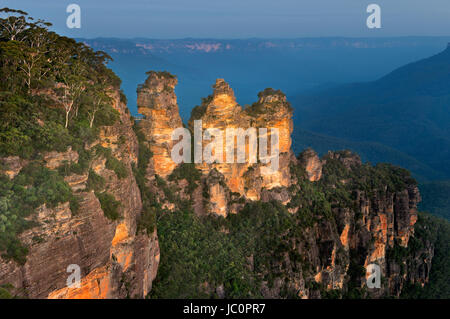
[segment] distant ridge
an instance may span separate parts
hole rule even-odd
[[[251,52],[265,50],[279,50],[283,49],[296,50],[327,48],[344,48],[365,49],[388,48],[396,48],[403,47],[414,48],[426,45],[436,47],[436,49],[445,45],[450,42],[450,36],[445,37],[403,37],[369,38],[335,37],[282,39],[266,38],[230,39],[198,38],[168,39],[153,39],[139,38],[129,39],[111,38],[77,39],[88,44],[94,48],[100,50],[116,50],[123,53],[140,53],[144,54],[153,53],[200,52],[207,53],[216,53],[232,51]]]
[[[293,101],[293,105],[299,109],[298,126],[310,131],[356,142],[376,142],[398,150],[440,173],[439,179],[447,179],[450,175],[450,169],[447,165],[450,161],[450,48],[446,45],[445,50],[428,58],[411,63],[397,69],[373,82],[344,85],[307,95],[299,96]],[[398,165],[403,165],[419,175],[422,174],[399,159]],[[433,179],[437,176],[424,176]]]

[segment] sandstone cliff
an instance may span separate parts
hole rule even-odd
[[[145,118],[140,121],[139,125],[147,140],[150,150],[153,154],[150,167],[159,176],[165,177],[171,173],[176,165],[171,159],[171,150],[174,143],[171,138],[173,130],[183,126],[179,113],[176,96],[174,90],[178,80],[173,76],[167,73],[161,72],[150,72],[149,76],[143,85],[139,86],[137,91],[138,95],[138,110]]]
[[[29,249],[25,265],[21,265],[12,260],[0,259],[0,284],[11,284],[18,295],[33,298],[106,298],[145,297],[150,290],[157,271],[159,259],[159,249],[156,230],[152,233],[137,232],[137,225],[142,209],[140,193],[131,168],[132,164],[137,162],[138,152],[137,141],[126,105],[120,101],[119,92],[114,92],[113,105],[120,115],[120,119],[112,126],[102,127],[99,138],[90,145],[86,145],[86,150],[93,151],[97,145],[111,150],[111,156],[123,163],[126,176],[119,178],[113,170],[107,168],[105,157],[100,155],[94,157],[89,165],[90,169],[81,174],[69,174],[64,178],[79,199],[79,208],[75,214],[68,203],[63,203],[54,208],[49,208],[44,204],[31,217],[37,226],[22,232],[20,239]],[[103,189],[114,197],[120,204],[118,208],[120,218],[114,221],[107,218],[94,191],[87,186],[91,170],[105,181]],[[79,154],[70,148],[65,153],[53,152],[43,154],[44,164],[51,169],[56,169],[66,163],[72,164],[79,162]],[[71,273],[66,272],[71,263],[81,267],[81,288],[67,288],[67,279]],[[17,158],[4,159],[8,174],[12,179],[27,164]]]

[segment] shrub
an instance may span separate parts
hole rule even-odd
[[[88,190],[93,190],[97,192],[102,191],[105,185],[105,181],[104,178],[96,173],[91,169],[89,172],[88,178],[86,186],[87,191]]]
[[[105,216],[109,219],[114,221],[119,219],[120,215],[118,209],[120,205],[120,202],[116,201],[113,195],[110,194],[106,192],[101,193],[97,192],[95,194],[96,196],[99,200],[103,211]]]
[[[127,177],[128,175],[128,171],[125,165],[120,161],[114,157],[112,156],[108,157],[106,163],[106,168],[114,171],[119,179],[122,179]]]
[[[96,156],[102,156],[106,159],[106,163],[105,164],[106,168],[114,171],[120,180],[128,176],[128,171],[125,165],[120,161],[112,155],[112,152],[110,148],[106,148],[99,145],[98,144],[95,148],[95,152]]]
[[[199,181],[201,177],[201,173],[196,168],[194,163],[182,163],[176,167],[169,177],[170,181],[186,179],[188,182],[188,192],[191,193],[194,191],[197,186],[197,181]]]

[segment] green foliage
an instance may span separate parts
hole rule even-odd
[[[15,297],[11,294],[10,290],[14,287],[11,285],[0,285],[0,300],[3,299],[12,299]]]
[[[163,190],[165,198],[170,202],[172,203],[176,202],[176,198],[175,191],[174,189],[170,188],[166,181],[161,177],[159,175],[155,174],[155,178],[157,186],[161,189]]]
[[[248,270],[245,265],[246,261],[240,249],[238,249],[226,234],[220,231],[220,222],[214,218],[209,217],[201,219],[196,216],[190,211],[178,212],[162,213],[158,218],[158,234],[161,247],[161,263],[151,294],[151,298],[206,298],[215,295],[215,291],[210,291],[209,284],[213,287],[219,284],[223,284],[228,297],[252,297],[249,285],[251,285]]]
[[[92,155],[90,151],[85,150],[84,148],[81,148],[77,150],[77,151],[79,155],[78,161],[77,163],[73,162],[63,161],[61,166],[58,167],[58,171],[61,176],[68,176],[72,174],[76,174],[80,175],[85,173],[89,167],[90,160]]]
[[[382,164],[372,167],[368,165],[355,165],[351,170],[346,168],[341,161],[329,158],[323,169],[324,173],[321,181],[312,183],[306,177],[306,172],[299,166],[291,166],[291,174],[297,178],[297,183],[289,188],[294,197],[286,207],[276,202],[263,203],[259,202],[248,203],[237,215],[231,214],[225,219],[213,217],[199,217],[194,215],[189,208],[173,213],[157,212],[157,226],[161,249],[161,264],[151,297],[158,298],[200,298],[215,297],[215,292],[208,289],[208,285],[216,287],[222,284],[225,288],[225,296],[229,298],[238,297],[243,298],[260,296],[263,281],[271,288],[277,281],[286,283],[281,287],[280,294],[285,297],[296,297],[296,292],[288,285],[291,274],[301,270],[307,280],[306,285],[313,290],[320,291],[323,298],[362,298],[366,294],[360,287],[365,274],[364,261],[367,251],[353,249],[350,254],[350,265],[348,271],[348,291],[335,290],[329,291],[320,285],[315,285],[311,276],[315,273],[307,257],[293,247],[303,246],[301,250],[308,250],[310,246],[309,239],[304,235],[308,230],[324,222],[330,223],[331,227],[337,227],[338,223],[331,208],[347,208],[354,212],[356,221],[359,217],[355,204],[354,191],[359,188],[370,195],[382,191],[396,192],[416,183],[407,172],[396,167]],[[179,166],[169,178],[173,180],[182,179],[190,175],[195,175],[188,166]],[[397,245],[392,251],[388,252],[390,261],[402,260],[410,254]],[[239,272],[241,277],[228,278],[223,275],[232,265],[235,267],[232,273]],[[163,190],[167,189],[166,183],[157,177],[157,184]],[[215,247],[214,255],[218,257],[211,261],[209,254],[211,245]],[[291,214],[287,212],[288,208],[298,208],[297,213]],[[354,156],[350,153],[342,152],[341,156]],[[340,257],[337,257],[337,262],[347,262]],[[221,255],[227,255],[227,259],[222,259]],[[284,262],[289,255],[289,263]],[[193,185],[197,178],[192,178]],[[341,249],[336,254],[342,255]]]
[[[45,203],[47,207],[51,208],[61,203],[70,202],[74,212],[77,210],[77,199],[74,197],[70,188],[61,176],[57,173],[37,164],[32,163],[27,166],[12,180],[2,175],[0,185],[0,251],[4,251],[5,258],[13,258],[20,263],[24,263],[26,259],[27,248],[22,246],[17,236],[20,232],[36,224],[31,220],[27,220],[34,210]]]
[[[157,209],[152,206],[148,207],[147,205],[143,207],[143,210],[140,217],[138,221],[137,230],[137,232],[145,230],[147,234],[151,234],[155,231],[156,223],[156,213]]]
[[[106,168],[114,171],[119,179],[122,179],[128,176],[128,170],[126,166],[120,161],[112,155],[112,152],[110,148],[106,148],[99,145],[97,145],[94,150],[96,155],[97,156],[101,156],[105,158],[106,159],[106,163],[105,164]]]
[[[361,288],[361,281],[365,276],[366,270],[364,266],[364,259],[366,255],[366,251],[361,248],[359,249],[350,249],[350,260],[349,267],[347,273],[349,280],[346,294],[343,297],[347,299],[362,299],[363,295]]]
[[[430,274],[429,283],[422,287],[418,284],[415,285],[409,284],[403,289],[401,298],[424,299],[450,299],[450,283],[448,279],[450,276],[450,223],[446,220],[424,213],[419,213],[418,220],[415,226],[415,234],[410,240],[408,247],[410,257],[422,253],[426,245],[432,244],[434,247],[434,255],[432,261],[432,265]]]
[[[115,158],[115,157],[112,156],[108,158],[106,162],[106,168],[114,171],[120,180],[121,179],[126,178],[128,175],[128,171],[126,167],[122,162]]]
[[[104,178],[96,173],[91,169],[89,172],[88,178],[86,186],[86,190],[93,190],[97,192],[99,192],[103,190],[105,185],[105,181]]]
[[[25,12],[7,9],[3,12],[6,17],[0,19],[0,77],[5,80],[0,83],[0,154],[8,156],[13,155],[30,158],[43,151],[65,151],[69,145],[81,145],[92,142],[97,135],[99,126],[112,125],[119,119],[119,113],[111,105],[111,100],[108,95],[111,89],[116,90],[120,88],[120,80],[106,65],[111,59],[105,52],[95,52],[87,46],[65,37],[61,37],[47,29],[50,24],[44,21],[31,18]]]
[[[196,188],[199,185],[196,183],[200,181],[201,173],[195,168],[195,164],[193,163],[182,163],[176,167],[169,177],[169,181],[179,180],[183,180],[184,179],[188,181],[188,190],[187,188],[188,193],[192,193]]]
[[[122,91],[124,90],[120,90],[120,101],[125,104],[127,104],[128,100],[127,102],[127,98],[124,92]]]
[[[98,126],[110,126],[117,122],[118,121],[120,117],[120,113],[115,109],[111,107],[105,107],[100,110],[102,111],[97,114],[97,115],[94,123]]]
[[[145,230],[149,234],[154,232],[156,225],[156,211],[160,208],[155,201],[154,195],[146,184],[146,172],[150,158],[151,158],[152,154],[145,142],[145,137],[138,127],[136,122],[133,127],[138,139],[139,146],[138,163],[137,167],[133,166],[133,172],[138,186],[140,190],[141,198],[143,204],[142,213],[138,221],[137,232]]]
[[[151,75],[155,75],[159,77],[167,78],[172,79],[176,79],[176,76],[166,71],[152,71],[154,70],[146,72],[146,75],[151,76]]]
[[[212,95],[207,96],[209,97],[203,98],[202,97],[202,101],[201,105],[196,106],[192,109],[191,114],[190,121],[192,121],[201,119],[204,114],[205,114],[208,104],[212,101],[213,97]]]
[[[277,111],[284,106],[288,108],[288,111],[292,112],[293,110],[289,102],[276,101],[261,103],[259,101],[254,103],[250,106],[246,106],[245,112],[251,116],[257,116],[261,114],[266,114]],[[280,90],[276,90],[272,88],[267,88],[257,94],[260,99],[269,95],[278,96],[278,98],[282,98],[286,95]]]
[[[388,260],[390,260],[394,261],[398,265],[402,264],[405,259],[410,255],[409,252],[408,248],[403,247],[397,242],[395,242],[393,247],[391,248],[389,247],[386,252],[386,256]]]
[[[277,203],[266,203],[256,202],[247,205],[238,215],[229,215],[226,219],[210,216],[198,217],[190,210],[171,212],[159,212],[157,228],[161,250],[161,263],[151,294],[151,298],[201,298],[216,297],[216,292],[208,287],[223,285],[226,298],[256,298],[261,297],[261,285],[264,280],[272,284],[276,278],[284,279],[283,270],[279,272],[279,266],[283,267],[282,258],[289,251],[291,234],[296,224],[295,216],[289,214],[283,206]],[[249,266],[249,258],[253,259],[253,267]]]
[[[299,207],[298,213],[296,215],[299,221],[299,224],[303,227],[312,227],[320,218],[324,217],[330,219],[332,216],[331,208],[334,201],[333,197],[337,192],[330,192],[319,183],[310,182],[306,177],[306,172],[301,168],[299,166],[291,165],[291,173],[297,177],[297,185],[299,189],[290,188],[294,195],[290,203],[288,203],[287,208],[292,208]]]
[[[32,208],[36,208],[45,203],[47,207],[54,208],[57,204],[69,201],[72,193],[70,187],[58,173],[40,165],[30,164],[24,168],[14,180],[14,192],[22,198],[24,204]]]
[[[79,197],[78,197],[75,195],[72,196],[71,197],[69,202],[70,206],[70,209],[73,215],[76,215],[79,211],[80,206],[80,202]]]
[[[95,192],[96,197],[98,198],[105,216],[109,219],[114,221],[119,219],[120,217],[119,210],[120,204],[121,203],[116,200],[115,199],[113,195],[106,192]]]

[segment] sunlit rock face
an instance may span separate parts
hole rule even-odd
[[[271,189],[277,187],[287,187],[291,184],[289,165],[292,158],[291,144],[292,122],[292,111],[284,94],[279,91],[268,89],[258,94],[258,101],[251,106],[244,108],[237,103],[233,90],[223,79],[217,79],[213,89],[213,94],[204,99],[202,104],[193,110],[189,125],[190,131],[195,132],[195,120],[201,120],[203,131],[214,128],[222,131],[222,163],[206,163],[203,159],[202,163],[197,163],[196,167],[206,176],[214,169],[223,175],[225,183],[231,192],[238,193],[249,200],[260,200],[262,189]],[[233,143],[231,147],[228,145],[233,151],[234,156],[231,161],[227,159],[227,129],[241,129],[241,137],[249,133],[252,128],[254,130],[257,144],[254,153],[259,160],[263,157],[257,152],[260,145],[260,138],[265,136],[267,143],[267,154],[271,153],[272,129],[278,129],[278,167],[272,170],[271,162],[263,163],[258,160],[250,162],[249,152],[251,148],[249,137],[244,137],[246,157],[244,162],[238,162],[238,136],[228,140],[228,143]],[[215,139],[202,140],[203,151]],[[217,203],[221,211],[226,210],[224,201],[221,199],[221,203]],[[266,133],[258,129],[267,129]]]
[[[405,177],[399,187],[391,188],[383,175],[376,185],[359,184],[357,177],[372,177],[363,170],[361,159],[350,151],[330,152],[321,158],[311,149],[306,150],[296,158],[291,151],[292,111],[283,93],[268,88],[258,94],[258,102],[243,108],[237,102],[233,91],[224,80],[218,79],[213,87],[213,93],[194,109],[188,125],[193,132],[195,120],[202,120],[202,130],[214,128],[223,131],[223,163],[198,163],[189,167],[199,169],[187,172],[198,174],[193,186],[187,179],[171,179],[170,175],[177,166],[171,159],[172,131],[182,126],[175,95],[173,90],[178,80],[169,74],[150,72],[147,80],[138,90],[139,111],[146,117],[138,124],[152,153],[145,177],[145,182],[161,209],[172,211],[180,208],[178,201],[190,201],[194,212],[199,215],[210,214],[225,217],[229,214],[239,214],[248,202],[260,200],[264,202],[275,201],[300,218],[295,225],[303,234],[295,240],[287,236],[285,242],[295,254],[285,254],[281,260],[271,260],[272,266],[265,275],[273,274],[273,269],[284,269],[284,279],[277,278],[272,284],[261,283],[261,295],[267,298],[279,298],[285,282],[299,298],[322,298],[324,292],[314,288],[312,283],[317,283],[325,290],[346,290],[349,285],[349,274],[355,273],[355,265],[362,267],[374,264],[380,265],[386,283],[383,289],[368,293],[369,297],[399,296],[407,282],[424,284],[428,281],[434,249],[431,243],[424,242],[423,247],[415,255],[399,261],[392,257],[392,249],[405,248],[413,241],[415,224],[417,220],[416,207],[421,198],[414,182]],[[29,249],[26,263],[22,266],[13,261],[0,258],[0,285],[11,284],[17,289],[17,294],[32,298],[144,298],[151,291],[160,260],[160,251],[156,229],[149,234],[137,230],[143,203],[132,169],[138,162],[139,144],[128,113],[117,92],[113,95],[114,106],[120,115],[120,121],[111,126],[102,127],[98,139],[85,146],[89,150],[98,145],[109,148],[113,156],[124,164],[128,172],[127,177],[119,179],[115,172],[107,168],[105,156],[96,157],[90,164],[90,169],[106,181],[105,189],[120,203],[120,220],[112,221],[105,216],[96,194],[87,187],[88,173],[70,174],[64,179],[80,199],[79,213],[74,214],[68,202],[52,208],[45,205],[38,207],[33,217],[38,226],[25,230],[19,238]],[[237,144],[232,145],[235,156],[231,162],[226,161],[226,130],[231,128],[252,129],[266,128],[268,141],[272,139],[271,127],[279,130],[279,166],[274,172],[267,170],[270,164],[245,162],[236,164]],[[63,152],[50,152],[42,155],[43,163],[50,169],[56,169],[65,162],[78,162],[82,157],[70,148]],[[311,188],[327,187],[326,192],[337,195],[350,195],[347,199],[337,196],[336,202],[330,202],[329,214],[322,214],[327,206],[314,207],[316,200],[309,193]],[[1,171],[12,179],[28,163],[16,157],[0,159]],[[67,267],[72,264],[79,265],[81,270],[80,287],[67,287]],[[366,286],[366,279],[362,273],[356,279],[356,286]],[[336,179],[335,170],[347,172],[342,179]],[[201,145],[204,149],[212,142],[203,138]],[[256,255],[249,256],[249,266],[253,267]],[[223,296],[221,285],[216,289],[218,296]],[[250,147],[247,140],[244,147],[248,153]],[[308,217],[308,208],[313,208],[312,216]],[[119,143],[124,136],[126,143]]]
[[[321,162],[319,157],[315,151],[311,149],[305,149],[299,156],[299,160],[301,164],[304,168],[308,177],[309,181],[314,182],[319,181],[322,175],[322,162]]]
[[[189,122],[189,126],[194,132],[194,120],[201,120],[203,132],[209,129],[217,129],[223,132],[222,137],[222,152],[221,163],[206,163],[204,155],[201,163],[197,163],[197,168],[206,176],[214,169],[224,176],[225,182],[232,192],[244,193],[244,182],[242,176],[249,166],[248,163],[226,163],[226,130],[241,128],[245,130],[250,127],[250,118],[243,112],[242,108],[236,101],[233,91],[223,79],[218,79],[213,87],[214,89],[213,94],[204,100],[204,102],[201,106],[201,113],[196,116],[193,114]],[[204,151],[208,144],[215,142],[215,137],[210,140],[203,139],[202,148]],[[233,149],[235,156],[237,153],[236,138]],[[219,155],[213,152],[214,156]]]
[[[179,113],[177,102],[177,98],[174,91],[177,81],[176,77],[164,72],[150,72],[148,77],[144,84],[140,85],[137,90],[138,96],[137,105],[138,103],[138,110],[144,117],[139,124],[142,131],[145,135],[150,149],[153,154],[150,165],[154,169],[154,173],[162,177],[168,176],[176,166],[171,157],[171,151],[174,144],[171,137],[174,130],[183,126]]]
[[[259,165],[262,179],[262,188],[271,189],[277,187],[287,187],[291,185],[290,170],[290,164],[294,157],[291,148],[292,141],[291,136],[293,130],[292,113],[292,109],[285,96],[280,90],[266,89],[258,94],[259,100],[250,107],[246,109],[246,113],[252,117],[252,126],[259,128],[267,128],[267,139],[272,140],[272,128],[277,129],[278,133],[279,155],[279,165],[277,170],[267,169],[271,164]],[[268,144],[269,154],[272,150],[270,141]]]

